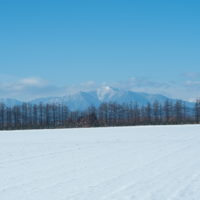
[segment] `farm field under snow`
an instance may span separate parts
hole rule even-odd
[[[76,129],[48,130],[14,131],[0,131],[0,200],[136,200],[200,200],[200,126],[196,125],[186,125],[184,126],[157,126],[135,127]]]

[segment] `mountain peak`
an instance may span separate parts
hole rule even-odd
[[[102,101],[108,99],[109,99],[113,96],[117,94],[119,90],[115,88],[108,86],[104,86],[98,89],[97,90],[97,94],[98,98]]]
[[[96,90],[108,91],[107,92],[111,91],[115,91],[119,89],[106,85],[108,86],[103,86],[100,88]]]

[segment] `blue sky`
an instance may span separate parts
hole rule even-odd
[[[63,88],[86,87],[95,87],[104,84],[119,85],[127,85],[128,89],[143,90],[166,93],[166,95],[184,98],[196,98],[200,87],[200,36],[200,1],[173,0],[163,1],[148,0],[144,1],[113,0],[89,1],[83,0],[75,1],[48,0],[20,1],[9,0],[0,2],[0,85],[1,97],[31,98],[43,94],[43,90],[50,91],[44,95],[61,95],[65,93]],[[188,95],[188,86],[192,88],[193,93]],[[157,90],[159,84],[162,89]],[[32,92],[25,92],[24,88]],[[130,79],[133,83],[130,88]],[[17,89],[12,87],[20,85]],[[58,92],[52,93],[57,88]],[[173,84],[177,91],[173,90]]]

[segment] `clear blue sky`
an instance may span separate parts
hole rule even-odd
[[[60,85],[69,84],[74,84],[91,80],[102,82],[105,81],[114,81],[125,80],[131,77],[146,77],[158,81],[168,81],[181,79],[181,74],[190,73],[196,73],[200,72],[200,2],[192,0],[188,1],[180,0],[157,1],[153,0],[98,0],[100,1],[93,0],[89,1],[85,0],[62,0],[37,0],[31,1],[23,0],[9,0],[0,2],[0,74],[7,76],[15,76],[20,78],[29,77],[39,77],[53,82]]]

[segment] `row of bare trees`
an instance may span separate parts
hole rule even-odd
[[[118,104],[113,102],[107,103],[103,103],[97,108],[92,106],[87,109],[83,111],[70,111],[66,105],[46,104],[41,104],[35,105],[24,103],[21,105],[17,105],[12,107],[8,107],[3,104],[0,104],[0,130],[25,129],[59,128],[88,127],[113,126],[147,125],[176,124],[200,123],[200,100],[197,100],[194,107],[190,106],[186,106],[184,102],[179,100],[175,102],[169,101],[171,100],[166,100],[164,104],[162,104],[156,101],[152,104],[148,103],[148,104],[144,106],[140,106],[136,103],[122,104]]]

